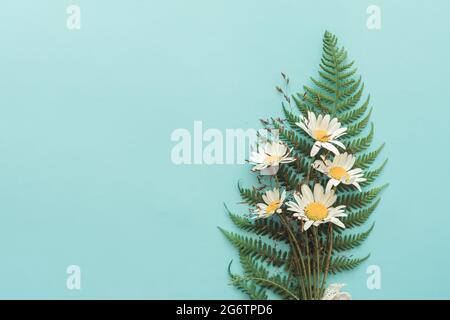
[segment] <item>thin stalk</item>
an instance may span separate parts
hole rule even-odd
[[[247,277],[244,279],[253,280],[259,282],[263,282],[280,289],[292,297],[296,300],[300,300],[298,296],[297,296],[288,289],[283,286],[282,286],[277,283],[270,280],[264,278],[254,277]]]
[[[308,266],[308,276],[309,274],[308,281],[311,294],[311,298],[313,298],[313,288],[316,286],[312,284],[315,282],[315,271],[313,267],[314,276],[312,276],[311,269],[311,263],[310,252],[309,239],[307,231],[306,232],[305,230],[304,235],[306,238],[306,250]],[[312,282],[311,280],[312,278]]]
[[[331,259],[331,255],[333,246],[333,228],[332,223],[329,223],[328,228],[328,239],[329,237],[328,244],[328,250],[326,264],[324,274],[322,281],[321,290],[321,294],[324,290],[329,270],[330,263]]]
[[[303,280],[301,277],[301,273],[303,270],[303,276],[306,278],[307,277],[304,262],[302,257],[300,248],[297,241],[296,240],[295,235],[293,235],[292,231],[289,225],[289,224],[281,214],[280,213],[279,217],[286,229],[287,229],[289,236],[291,248],[295,256],[293,260],[297,259],[296,263],[297,265],[299,279],[298,279],[301,286],[302,293],[305,298],[308,298],[308,294]]]
[[[320,243],[318,237],[318,228],[317,228],[315,229],[314,230],[314,237],[315,247],[316,259],[317,277],[316,279],[317,283],[316,290],[316,298],[318,301],[321,297],[321,290],[319,285],[320,283],[320,276],[321,272],[320,265]]]

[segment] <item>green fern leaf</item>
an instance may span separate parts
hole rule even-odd
[[[365,137],[353,140],[350,141],[346,140],[347,144],[347,146],[346,150],[351,153],[354,154],[358,153],[365,150],[370,147],[370,145],[373,139],[374,133],[374,127],[372,123],[371,124],[371,129],[368,135]]]
[[[369,95],[366,100],[361,107],[358,108],[347,112],[340,115],[339,118],[342,124],[347,125],[353,122],[358,120],[366,111],[368,108],[370,100],[370,95]]]
[[[259,287],[244,277],[235,275],[231,272],[231,268],[232,260],[228,267],[228,274],[231,280],[231,284],[244,293],[252,300],[268,300],[267,290],[261,287]]]
[[[267,288],[271,290],[282,298],[289,300],[298,298],[291,290],[290,285],[287,281],[287,278],[278,276],[271,276],[268,270],[260,264],[258,264],[256,260],[250,256],[244,254],[240,254],[240,260],[243,267],[245,276],[251,281],[257,284]]]
[[[383,143],[382,145],[375,150],[366,154],[364,154],[358,155],[354,165],[354,167],[359,168],[366,169],[375,161],[377,157],[380,153],[383,148],[384,148],[385,144]]]
[[[232,232],[227,231],[221,228],[219,228],[225,236],[230,242],[234,246],[241,252],[251,256],[260,259],[270,265],[273,265],[278,267],[283,265],[285,263],[287,256],[287,252],[282,250],[277,249],[260,239],[255,239],[237,234]]]
[[[232,222],[239,228],[245,231],[254,233],[259,236],[266,236],[270,239],[279,241],[283,241],[287,242],[287,237],[285,228],[277,221],[273,219],[260,219],[252,221],[247,218],[241,216],[233,213],[225,206],[225,207]]]
[[[386,159],[382,164],[381,166],[376,169],[372,171],[365,172],[365,178],[368,180],[363,183],[364,184],[371,184],[381,173],[386,165],[388,160]]]
[[[342,194],[338,196],[338,198],[336,202],[340,205],[345,205],[347,209],[359,209],[371,204],[371,203],[378,195],[382,190],[388,186],[386,183],[384,186],[376,187],[368,191],[362,192],[354,192],[346,194]]]
[[[338,252],[349,250],[350,250],[362,244],[362,243],[369,235],[373,229],[374,227],[374,222],[371,227],[366,231],[361,233],[345,235],[339,235],[335,236],[335,238],[333,242],[333,249]]]
[[[312,111],[305,103],[301,101],[303,98],[303,96],[299,94],[295,94],[297,95],[293,95],[292,97],[297,108],[301,115],[302,115],[306,117],[308,111]]]
[[[355,136],[362,132],[365,128],[369,122],[372,110],[371,109],[368,113],[360,122],[356,123],[355,124],[348,127],[347,134],[349,136]]]
[[[333,274],[336,274],[343,271],[347,271],[355,268],[365,261],[370,257],[370,253],[368,255],[362,258],[350,258],[343,256],[338,256],[332,257],[329,267],[329,272]]]
[[[250,189],[242,188],[238,183],[238,187],[242,200],[243,198],[243,201],[251,205],[255,205],[262,202],[262,196],[260,192],[255,188]]]
[[[291,147],[306,157],[309,156],[309,155],[312,145],[308,140],[302,138],[293,131],[289,130],[288,130],[279,124],[278,123],[274,123],[274,127],[278,130],[280,138],[284,141]]]
[[[374,211],[378,205],[380,201],[379,197],[375,203],[370,206],[370,207],[359,210],[358,211],[350,212],[347,217],[343,218],[342,217],[342,221],[346,227],[348,229],[361,226],[362,225],[367,221],[370,216]]]

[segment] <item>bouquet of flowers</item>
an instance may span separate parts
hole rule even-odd
[[[355,258],[344,253],[361,244],[372,231],[374,224],[360,232],[350,233],[346,230],[363,226],[379,203],[379,194],[388,185],[370,186],[384,169],[387,159],[371,170],[384,145],[370,151],[371,144],[374,134],[374,127],[370,120],[369,96],[360,104],[364,87],[361,77],[357,77],[354,61],[348,62],[346,49],[337,46],[337,37],[326,31],[323,41],[323,50],[318,79],[311,78],[312,86],[303,86],[304,92],[288,94],[289,78],[283,73],[284,88],[277,87],[283,98],[284,119],[261,120],[269,135],[259,137],[258,142],[249,159],[253,171],[257,173],[258,184],[250,188],[238,187],[243,201],[250,206],[250,215],[243,216],[227,211],[233,223],[240,229],[249,234],[245,235],[220,229],[226,237],[238,250],[243,272],[242,276],[232,273],[230,264],[228,270],[232,284],[245,293],[252,299],[268,299],[272,293],[283,299],[350,299],[350,294],[340,291],[344,284],[327,284],[328,275],[355,268],[370,256]]]

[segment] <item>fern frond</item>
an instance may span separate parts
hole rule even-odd
[[[300,113],[301,114],[306,117],[308,111],[312,111],[305,103],[301,101],[303,99],[302,95],[298,94],[296,94],[292,96],[292,97],[296,106]]]
[[[350,270],[355,268],[365,261],[370,257],[370,253],[368,255],[362,258],[350,258],[343,256],[335,256],[331,258],[329,269],[329,273],[336,274],[340,272]]]
[[[335,236],[335,238],[333,242],[333,249],[338,252],[349,250],[350,250],[360,245],[369,235],[373,229],[374,227],[374,222],[372,225],[367,231],[355,234],[341,235],[340,235]]]
[[[219,227],[219,229],[231,243],[234,246],[241,252],[256,258],[260,259],[270,265],[273,265],[278,267],[283,265],[285,263],[287,256],[287,252],[282,250],[277,249],[271,245],[260,239],[255,239],[250,237],[239,235],[239,234],[227,231]]]
[[[231,272],[231,268],[232,260],[228,267],[228,274],[230,278],[231,284],[244,293],[252,300],[268,300],[267,290],[261,287],[259,287],[250,281],[245,278],[241,276],[236,275]]]
[[[236,214],[233,214],[225,205],[225,207],[232,222],[239,228],[243,230],[248,232],[252,232],[259,236],[266,236],[270,239],[274,240],[287,242],[287,237],[285,228],[277,221],[273,219],[258,219],[254,221]]]
[[[331,94],[335,94],[335,89],[330,85],[324,82],[317,80],[312,77],[311,76],[311,81],[318,87],[323,90]]]
[[[380,153],[383,148],[384,148],[385,144],[384,143],[381,145],[375,150],[366,154],[364,154],[358,155],[354,165],[354,167],[359,168],[366,169],[375,161],[377,157]]]
[[[291,166],[286,166],[281,166],[278,171],[277,176],[281,185],[287,190],[297,190],[301,184],[303,180],[305,174],[301,171],[296,170]]]
[[[365,184],[371,184],[381,173],[386,165],[388,161],[388,159],[386,159],[381,165],[381,166],[376,169],[372,171],[365,172],[365,178],[368,180],[363,183]]]
[[[354,154],[358,153],[365,150],[370,147],[370,145],[373,139],[374,133],[374,127],[372,122],[371,124],[371,128],[369,134],[365,137],[357,139],[352,140],[350,141],[346,140],[347,144],[347,146],[346,150],[351,153]]]
[[[340,74],[337,78],[337,80],[342,81],[347,79],[355,75],[357,71],[357,68],[355,68],[347,72],[343,73]],[[339,61],[338,59],[338,63],[343,63]]]
[[[351,68],[354,65],[355,61],[351,61],[351,62],[342,66],[340,66],[336,69],[340,72],[346,71],[346,70]]]
[[[336,110],[340,113],[347,111],[356,106],[356,104],[360,101],[364,88],[364,84],[362,84],[360,88],[357,92],[357,93],[344,100],[340,102],[336,105]]]
[[[359,108],[352,110],[349,111],[339,116],[340,121],[345,125],[347,125],[353,122],[358,120],[366,111],[368,108],[370,100],[370,95],[369,95],[364,103]]]
[[[260,264],[258,264],[256,260],[250,256],[241,254],[240,256],[240,260],[243,267],[246,278],[247,279],[256,283],[272,291],[276,294],[280,296],[281,298],[289,300],[294,299],[298,300],[299,298],[289,289],[290,285],[285,277],[275,276],[271,276],[267,270]]]
[[[295,124],[301,121],[300,117],[294,114],[287,109],[286,106],[283,105],[282,107],[287,121],[291,128],[296,128],[301,129]]]
[[[331,113],[331,109],[321,100],[319,95],[313,95],[306,93],[305,93],[303,97],[305,104],[309,106],[309,109],[325,113]]]
[[[360,76],[356,81],[353,79],[346,81],[341,85],[344,89],[342,91],[340,95],[341,99],[349,98],[350,97],[355,94],[360,87],[360,86],[362,82],[362,77]]]
[[[371,204],[371,203],[377,196],[382,190],[388,186],[388,184],[383,185],[364,192],[354,192],[346,194],[342,194],[338,196],[337,203],[340,205],[345,205],[347,209],[359,209]]]
[[[238,189],[240,193],[242,200],[247,203],[251,205],[255,205],[262,202],[262,195],[256,188],[248,189],[241,187],[239,183],[238,184]]]
[[[274,122],[274,126],[276,130],[277,128],[280,138],[285,142],[291,147],[295,149],[298,152],[305,156],[309,156],[310,151],[312,146],[312,143],[307,140],[302,138],[293,131],[288,130],[284,127],[278,123]]]
[[[372,110],[369,110],[369,111],[365,117],[359,122],[352,125],[348,127],[347,131],[347,135],[350,136],[355,136],[361,133],[365,128],[369,122]]]
[[[362,225],[367,221],[370,216],[374,211],[378,205],[381,199],[379,198],[378,198],[375,203],[370,206],[370,207],[359,210],[358,211],[350,212],[347,217],[343,218],[342,217],[342,221],[346,227],[348,229],[361,226]]]
[[[320,99],[320,101],[324,102],[328,104],[332,104],[335,103],[335,98],[334,98],[331,96],[320,91],[314,89],[307,86],[304,86],[304,89],[307,94]]]

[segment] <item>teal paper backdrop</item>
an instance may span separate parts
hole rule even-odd
[[[273,87],[281,84],[280,70],[290,75],[293,89],[298,89],[317,73],[324,30],[333,31],[355,61],[372,98],[375,144],[387,142],[382,155],[390,160],[379,182],[391,182],[372,218],[377,223],[372,234],[355,254],[372,253],[370,259],[354,271],[343,273],[332,280],[348,283],[347,290],[357,299],[450,298],[449,250],[450,240],[449,152],[450,124],[450,102],[448,78],[450,71],[450,1],[354,1],[169,0],[87,1],[48,1],[3,0],[0,6],[0,298],[59,298],[63,299],[118,298],[192,298],[212,299],[245,298],[228,284],[227,265],[237,254],[215,226],[232,228],[223,208],[223,202],[245,214],[236,188],[237,180],[252,181],[249,165],[173,165],[171,133],[179,127],[192,131],[194,120],[202,120],[204,128],[259,128],[259,118],[281,115],[280,98]],[[72,3],[81,6],[81,30],[66,29],[66,7]],[[81,267],[81,290],[66,289],[66,267],[75,264]],[[373,3],[381,8],[381,30],[368,30],[366,8]],[[381,267],[381,290],[368,290],[366,268],[372,264]]]

